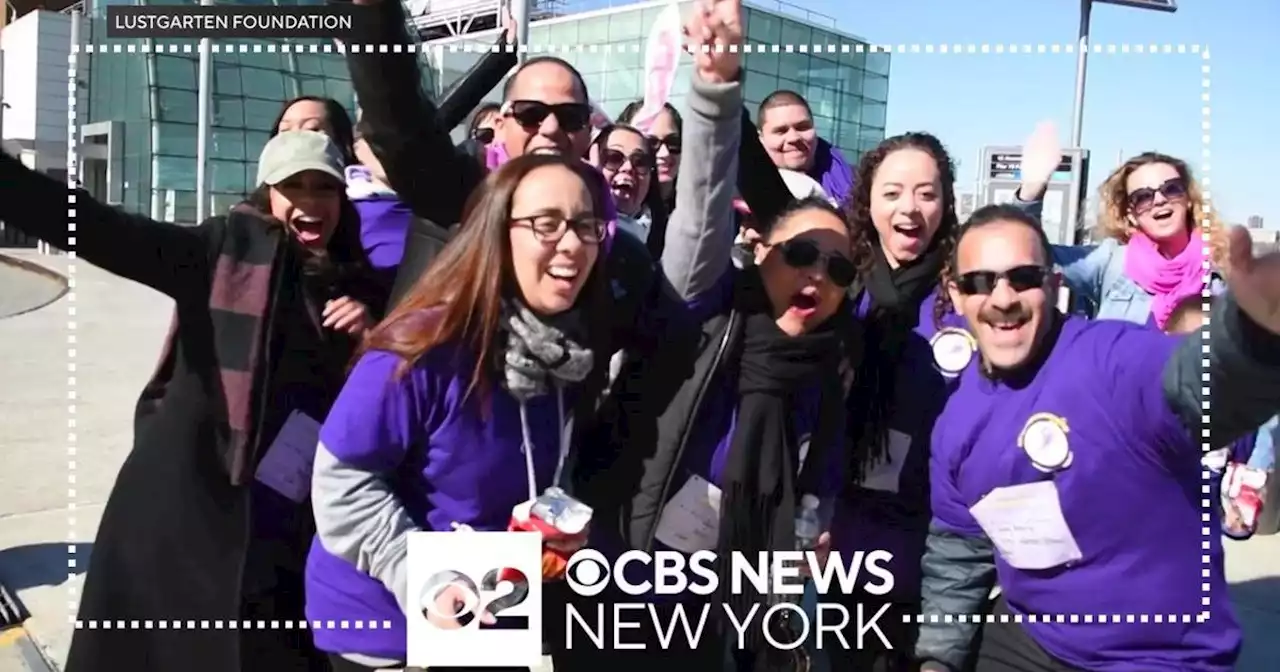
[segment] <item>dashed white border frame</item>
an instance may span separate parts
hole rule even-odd
[[[84,621],[76,619],[79,606],[76,567],[76,368],[75,191],[78,186],[77,62],[79,54],[198,53],[198,41],[190,43],[159,45],[120,43],[73,45],[69,56],[67,185],[68,189],[68,360],[68,471],[68,573],[70,621],[76,629],[127,630],[167,630],[392,629],[392,621],[286,621],[242,620],[148,620]],[[904,615],[905,623],[1177,623],[1206,622],[1210,617],[1211,539],[1217,532],[1212,525],[1211,473],[1202,469],[1202,590],[1201,612],[1176,614],[1050,614],[1046,615],[940,614]],[[640,42],[626,44],[510,45],[505,46],[471,43],[436,45],[427,43],[411,45],[273,44],[210,44],[211,53],[445,53],[483,53],[500,51],[527,53],[640,53]],[[742,53],[857,53],[998,55],[1007,54],[1076,54],[1077,44],[950,43],[881,45],[851,44],[743,45]],[[1086,47],[1093,54],[1199,54],[1201,62],[1201,125],[1202,163],[1200,169],[1206,218],[1210,213],[1210,53],[1206,44],[1091,44]],[[1209,248],[1206,244],[1203,308],[1206,316],[1202,332],[1203,452],[1214,449],[1208,440],[1209,386]],[[1211,220],[1203,221],[1206,232]]]

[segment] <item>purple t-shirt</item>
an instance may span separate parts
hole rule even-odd
[[[894,587],[889,598],[906,603],[916,602],[920,596],[921,566],[930,517],[929,496],[929,444],[931,430],[948,397],[957,387],[958,375],[945,372],[937,362],[932,342],[944,329],[952,336],[939,339],[940,346],[950,345],[952,340],[966,341],[963,319],[952,312],[944,315],[940,326],[934,320],[936,290],[920,304],[918,322],[905,346],[897,370],[886,459],[872,466],[859,484],[837,502],[832,528],[833,549],[850,561],[856,551],[885,550],[894,555],[887,567],[894,575]],[[870,296],[865,294],[856,307],[856,317],[865,319],[870,306]],[[946,356],[947,371],[956,366]],[[971,362],[978,359],[970,349]]]
[[[482,531],[507,529],[513,507],[530,499],[523,453],[518,402],[495,384],[488,399],[487,417],[481,418],[479,393],[462,403],[472,369],[472,358],[456,348],[445,346],[429,351],[403,378],[395,379],[393,373],[402,360],[394,354],[374,350],[360,358],[322,427],[319,440],[332,455],[345,464],[389,477],[410,518],[422,530],[450,531],[454,522]],[[321,629],[314,632],[315,645],[323,651],[360,654],[401,660],[405,659],[406,623],[394,596],[377,580],[330,553],[316,539],[308,558],[306,578],[308,620],[391,621],[392,629],[364,630]],[[542,395],[527,403],[538,493],[551,485],[560,455],[559,412],[555,395]],[[573,408],[571,389],[565,395],[566,408]]]
[[[1013,614],[1065,614],[1172,615],[1209,613],[1208,621],[1168,623],[1023,623],[1030,636],[1051,655],[1077,668],[1107,672],[1147,672],[1153,670],[1232,670],[1242,637],[1230,605],[1223,569],[1223,551],[1216,518],[1203,523],[1201,448],[1169,407],[1162,386],[1163,371],[1180,340],[1139,325],[1068,317],[1048,358],[1030,382],[1013,387],[993,382],[974,367],[966,371],[933,430],[931,472],[934,522],[944,529],[967,536],[984,535],[969,509],[996,488],[1052,480],[1056,484],[1064,516],[1083,557],[1074,563],[1046,570],[1019,570],[996,554],[998,579]],[[1023,430],[1036,415],[1062,421],[1073,461],[1052,475],[1036,468],[1018,442]],[[1202,579],[1203,554],[1210,556],[1210,576]]]

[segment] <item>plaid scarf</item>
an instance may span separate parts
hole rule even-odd
[[[265,319],[271,308],[272,272],[280,253],[283,231],[248,205],[235,206],[226,217],[221,242],[212,250],[209,310],[216,360],[219,364],[216,392],[223,398],[222,413],[216,424],[219,455],[233,485],[241,485],[251,480],[253,422],[259,415],[252,406],[255,395],[266,382],[261,372]],[[138,406],[139,415],[154,413],[162,402],[175,370],[179,317],[175,310],[157,370],[144,390]]]

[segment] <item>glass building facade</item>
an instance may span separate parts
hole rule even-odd
[[[86,54],[88,76],[83,79],[79,118],[86,146],[109,145],[111,149],[85,155],[86,186],[112,203],[168,221],[195,222],[196,192],[198,54],[195,40],[112,40],[112,53]],[[883,139],[889,76],[889,54],[842,49],[860,42],[854,38],[748,4],[745,15],[748,42],[754,45],[796,45],[797,51],[744,55],[746,102],[753,112],[763,98],[778,89],[792,89],[810,101],[819,134],[843,150],[851,162]],[[335,98],[354,112],[355,99],[343,57],[336,53],[282,53],[266,40],[218,40],[212,62],[207,172],[210,213],[223,212],[253,189],[257,158],[286,99],[309,94]],[[556,52],[581,70],[595,101],[613,116],[641,95],[643,60],[648,31],[666,3],[642,4],[534,21],[530,27],[530,45],[556,45]],[[450,48],[467,43],[487,47],[497,38],[493,30],[438,41],[424,56],[426,86],[438,95],[480,58],[480,54]],[[80,37],[83,44],[106,44],[105,7],[114,0],[92,0],[89,33]],[[671,101],[682,112],[691,74],[691,59],[683,57]],[[225,4],[311,4],[319,0],[242,0]],[[800,53],[798,45],[837,45],[837,53]],[[596,53],[560,52],[560,45],[602,45]],[[488,98],[497,101],[502,87],[495,87]],[[324,45],[319,40],[298,40],[293,43]]]
[[[744,14],[747,41],[753,53],[744,54],[744,99],[754,118],[757,106],[770,94],[782,88],[799,93],[810,103],[819,135],[841,149],[849,161],[854,162],[884,139],[889,82],[890,54],[881,52],[871,53],[865,43],[853,37],[746,3]],[[571,62],[582,74],[593,100],[613,117],[642,95],[644,53],[651,26],[666,6],[663,1],[537,21],[530,25],[529,44],[552,46],[552,54]],[[445,48],[429,52],[438,96],[483,56],[465,49],[467,43],[477,50],[486,48],[497,39],[494,31],[436,41]],[[680,62],[670,102],[682,112],[692,73],[692,59],[685,55]],[[563,45],[598,45],[596,52],[561,51]],[[500,86],[490,93],[488,100],[500,100]],[[793,50],[773,52],[773,46],[793,45]],[[693,3],[681,2],[682,13],[689,11]],[[766,46],[765,53],[756,53],[757,44]],[[826,53],[828,44],[838,53]],[[801,44],[810,52],[822,53],[801,53]]]
[[[88,75],[78,119],[88,145],[105,143],[109,140],[91,133],[109,128],[111,134],[110,187],[99,187],[111,203],[169,221],[192,223],[196,217],[197,181],[198,59],[197,42],[189,39],[106,40],[105,7],[110,4],[134,4],[96,0],[89,10],[90,28],[82,44],[110,44],[112,53],[87,53]],[[285,101],[301,95],[327,96],[341,102],[354,114],[355,100],[343,56],[335,53],[282,53],[268,49],[285,41],[225,39],[214,42],[217,51],[211,54],[210,136],[207,141],[208,213],[223,212],[250,192],[256,177],[256,160]],[[220,1],[216,4],[316,4],[315,0],[276,0],[232,2]],[[92,159],[85,158],[86,186],[93,188]],[[322,40],[291,40],[292,43],[324,45]],[[163,4],[195,4],[199,2],[164,0]]]

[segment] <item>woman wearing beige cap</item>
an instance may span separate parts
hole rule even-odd
[[[342,186],[342,154],[328,137],[315,131],[289,131],[270,139],[260,157],[258,189],[247,201],[196,226],[180,226],[111,208],[75,191],[75,232],[67,235],[67,185],[26,168],[19,160],[0,153],[0,219],[92,264],[165,293],[176,302],[173,326],[156,372],[136,406],[134,445],[105,507],[89,565],[78,618],[87,622],[150,623],[152,627],[76,629],[66,668],[69,672],[104,670],[324,670],[324,659],[315,654],[308,630],[233,626],[246,620],[296,623],[303,618],[302,567],[315,526],[309,500],[310,466],[318,429],[343,382],[345,366],[380,297],[363,289],[363,254]]]

